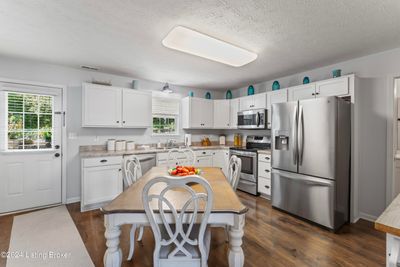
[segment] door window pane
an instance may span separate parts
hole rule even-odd
[[[42,114],[44,115],[39,115],[39,129],[42,130],[51,130],[52,128],[52,115],[48,115]]]
[[[8,130],[11,131],[22,131],[23,129],[23,115],[20,113],[9,113],[8,116]]]
[[[24,94],[24,112],[37,113],[38,111],[38,97],[39,96],[35,95]]]
[[[25,113],[24,116],[24,129],[26,129],[33,130],[38,128],[38,115],[36,114]]]
[[[37,149],[38,147],[38,132],[36,131],[26,131],[28,132],[24,132],[24,149]]]
[[[12,92],[7,92],[8,127],[6,128],[8,140],[8,150],[14,150],[51,149],[52,147],[53,123],[53,96],[31,94]]]
[[[9,132],[8,135],[8,149],[12,150],[16,150],[23,149],[23,133],[21,132]]]
[[[12,93],[8,93],[8,111],[11,112],[23,112],[23,96],[22,94]]]

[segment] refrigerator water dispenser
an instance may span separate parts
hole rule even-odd
[[[274,144],[275,150],[289,150],[289,133],[290,132],[286,131],[279,130],[275,132]]]

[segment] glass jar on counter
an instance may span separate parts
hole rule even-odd
[[[234,146],[237,147],[242,147],[242,135],[237,133],[235,134],[234,135]]]

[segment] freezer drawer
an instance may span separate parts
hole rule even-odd
[[[334,217],[335,195],[335,182],[330,180],[312,177],[283,171],[273,170],[272,173],[272,206],[283,210],[316,223],[322,225],[331,229],[335,229]]]

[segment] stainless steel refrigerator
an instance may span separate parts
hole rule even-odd
[[[351,145],[351,111],[349,103],[337,97],[327,97],[274,104],[272,106],[272,181],[272,206],[288,212],[333,230],[337,229],[349,220],[350,161]]]

